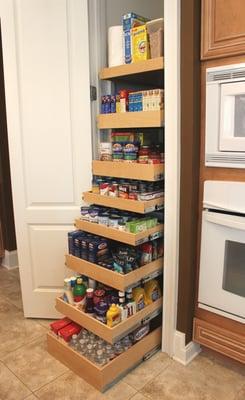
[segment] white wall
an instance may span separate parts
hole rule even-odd
[[[151,19],[154,19],[162,17],[164,13],[164,0],[106,0],[106,9],[107,27],[114,25],[121,25],[121,16],[126,13],[130,12],[134,12],[142,16],[147,17]]]

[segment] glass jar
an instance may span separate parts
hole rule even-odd
[[[145,145],[143,146],[141,146],[141,147],[138,154],[138,162],[144,164],[148,164],[150,149],[150,147]]]

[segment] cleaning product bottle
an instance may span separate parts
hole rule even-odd
[[[83,282],[82,278],[78,277],[76,280],[76,282],[75,286],[73,290],[73,294],[74,300],[75,305],[84,305],[85,303],[86,287]]]
[[[113,303],[110,307],[106,314],[107,320],[107,325],[110,327],[112,327],[120,323],[121,319],[121,311],[119,307],[115,304]]]
[[[147,304],[150,304],[155,301],[161,297],[161,290],[158,281],[157,282],[156,278],[145,283],[144,288],[145,292],[145,296]]]
[[[133,288],[132,295],[133,293],[133,300],[134,300],[136,304],[136,308],[138,312],[139,311],[144,308],[146,304],[145,293],[144,289],[140,287],[135,287],[137,288]]]

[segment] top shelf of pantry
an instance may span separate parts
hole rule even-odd
[[[151,59],[137,62],[129,64],[105,68],[102,69],[99,74],[99,78],[102,80],[126,80],[130,81],[133,77],[135,83],[147,83],[151,84],[156,85],[156,80],[160,87],[163,85],[163,78],[164,60],[163,56]],[[158,76],[156,78],[156,72],[158,72]]]

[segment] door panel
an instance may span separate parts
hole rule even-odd
[[[244,26],[245,13],[244,0],[202,0],[202,17],[201,50],[201,59],[217,58],[226,56],[244,54],[245,48],[244,40],[245,38],[245,24]]]
[[[62,291],[63,279],[67,272],[64,265],[64,255],[67,250],[67,232],[73,229],[73,221],[79,214],[82,191],[89,189],[91,180],[91,161],[92,157],[89,82],[88,15],[86,0],[13,0],[8,2],[0,0],[7,115],[11,171],[18,251],[25,316],[51,318],[57,315],[54,309],[54,297]]]

